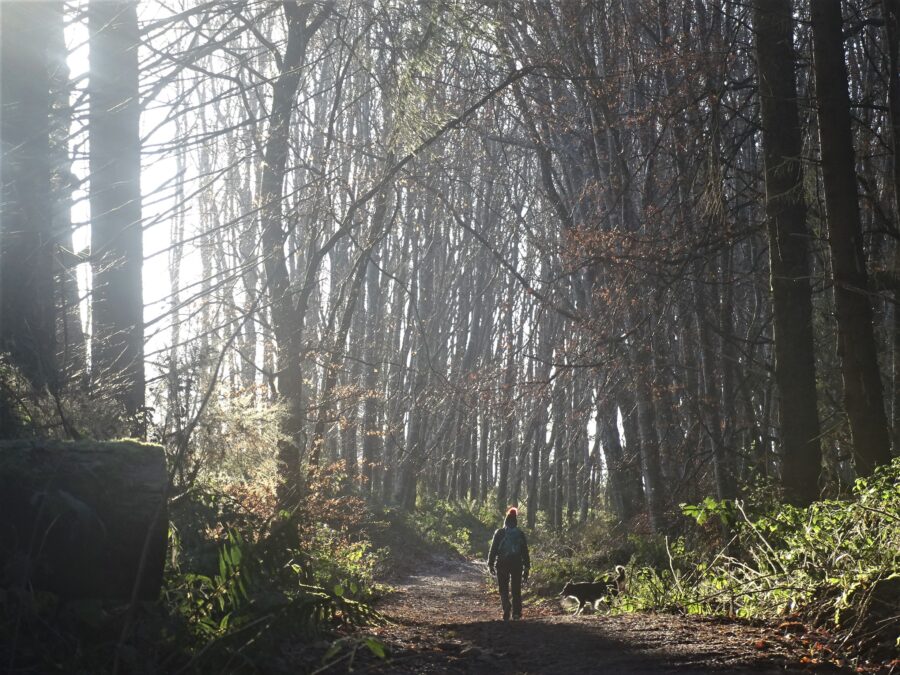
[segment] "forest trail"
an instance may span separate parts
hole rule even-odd
[[[611,616],[600,613],[574,617],[554,602],[538,606],[526,602],[522,622],[504,622],[500,619],[499,596],[488,586],[485,563],[435,556],[423,562],[421,568],[393,585],[397,589],[376,607],[392,622],[373,630],[391,649],[389,661],[358,668],[356,672],[393,673],[519,673],[523,674],[564,673],[808,673],[813,671],[799,667],[800,654],[789,640],[772,629],[709,619],[659,614],[638,614]]]

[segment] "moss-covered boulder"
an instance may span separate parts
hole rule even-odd
[[[68,442],[54,441],[14,440],[0,442],[0,585],[30,587],[54,592],[64,597],[91,597],[129,600],[134,594],[141,599],[157,599],[161,585],[167,540],[166,490],[167,480],[164,451],[160,446],[127,440],[109,442],[87,441]]]

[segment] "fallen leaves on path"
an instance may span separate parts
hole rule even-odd
[[[396,590],[376,607],[391,621],[369,631],[388,647],[390,658],[382,662],[369,657],[355,667],[355,673],[570,673],[576,675],[584,673],[831,673],[850,672],[812,654],[790,634],[773,627],[755,626],[727,620],[662,614],[590,615],[574,616],[564,611],[558,602],[525,603],[524,621],[500,621],[500,603],[482,563],[434,556],[423,561],[418,571],[394,584]]]

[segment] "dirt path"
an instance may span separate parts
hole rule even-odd
[[[393,585],[398,589],[377,606],[393,623],[373,631],[390,647],[392,656],[387,663],[370,664],[365,672],[390,673],[711,673],[779,673],[842,672],[833,668],[801,668],[797,642],[771,629],[706,619],[653,614],[572,616],[554,602],[538,607],[526,603],[523,622],[504,622],[500,619],[499,598],[488,586],[484,564],[438,557],[426,561],[418,572]]]

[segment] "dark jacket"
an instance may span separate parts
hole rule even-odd
[[[507,528],[503,527],[496,530],[493,537],[488,559],[488,567],[493,568],[497,559],[500,544]],[[523,571],[527,573],[530,569],[530,560],[526,536],[523,530],[522,535],[524,544],[523,549],[521,563],[522,563]]]

